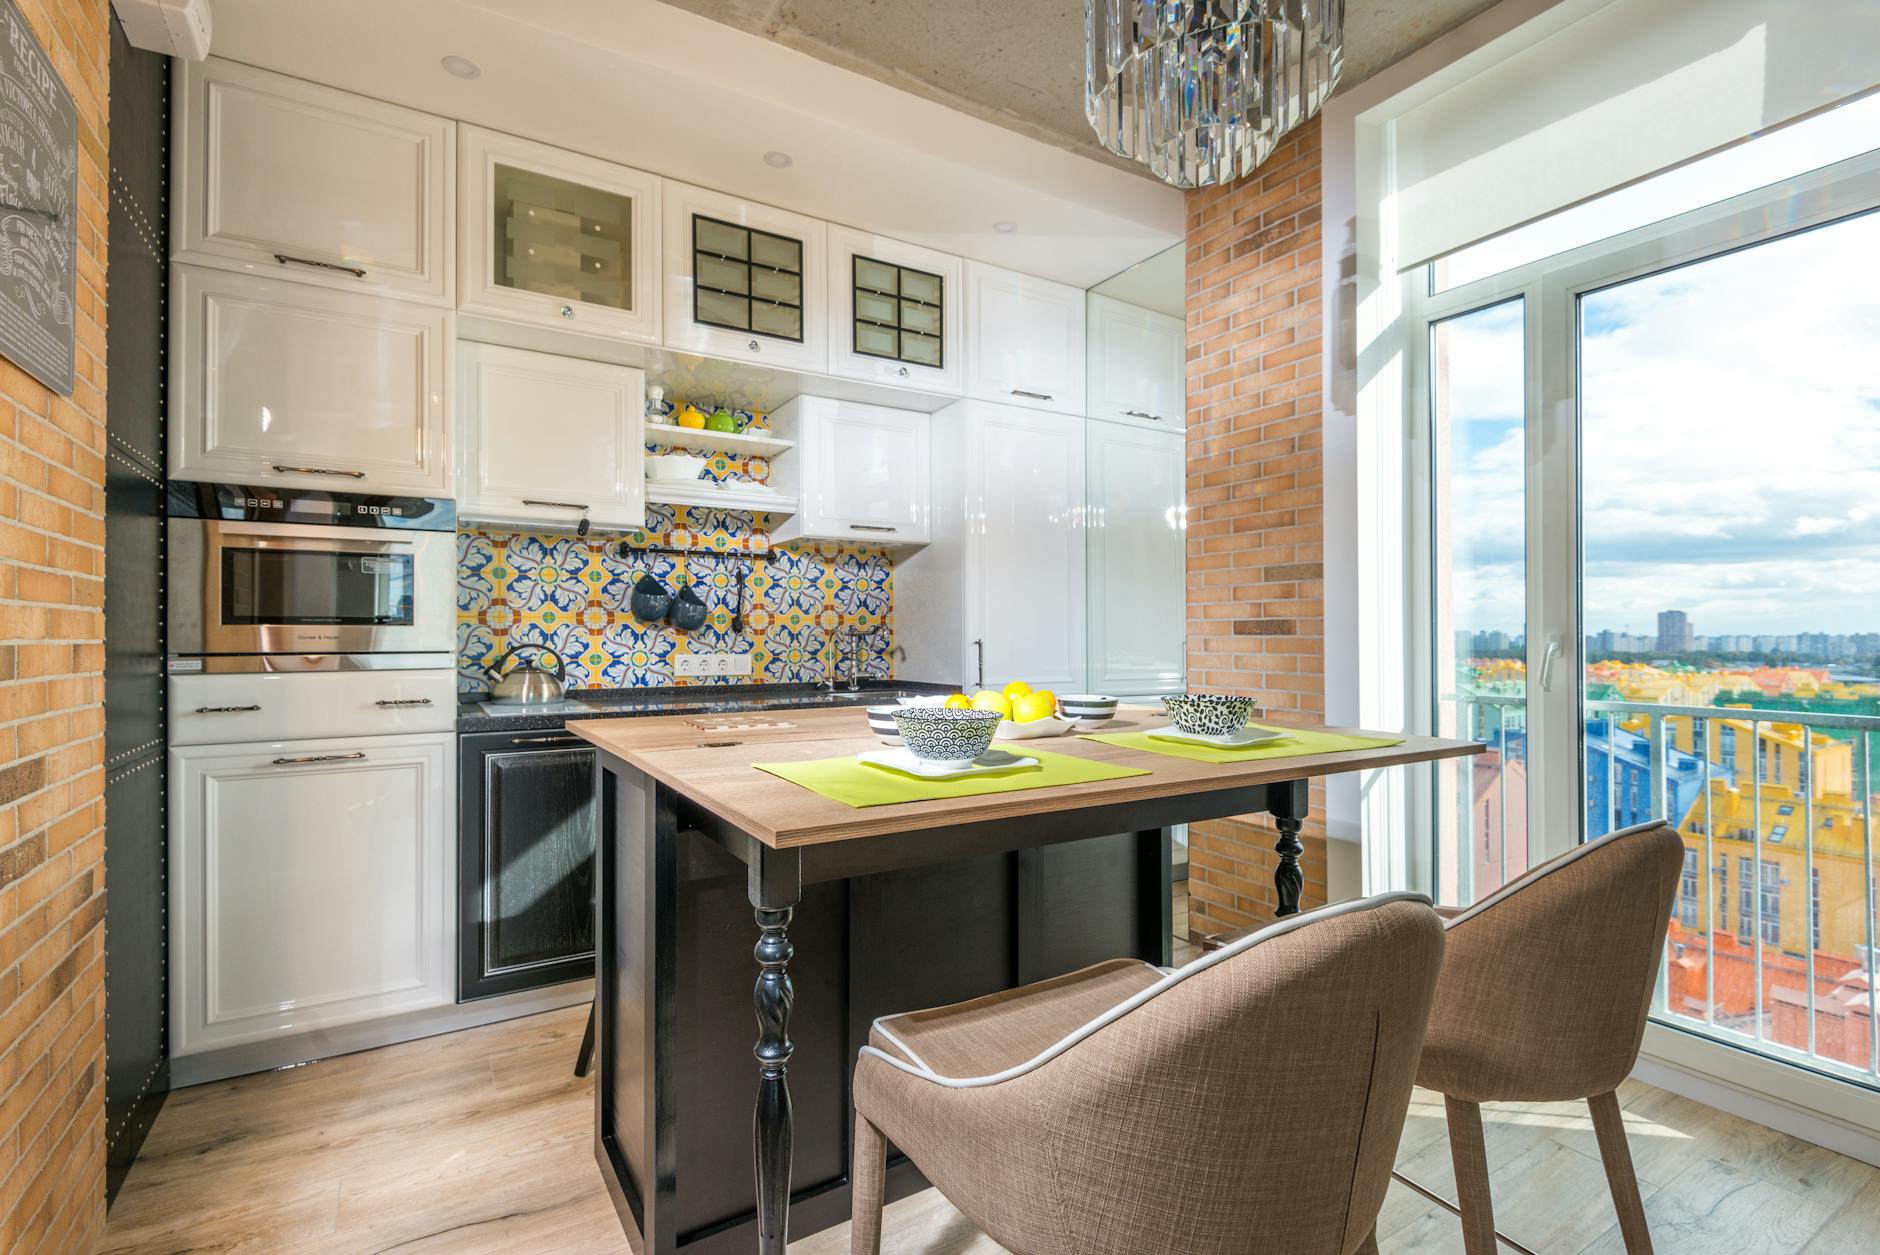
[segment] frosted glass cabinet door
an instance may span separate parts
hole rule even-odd
[[[171,928],[171,1051],[179,1056],[452,1002],[448,770],[454,733],[419,736],[181,748],[171,752],[169,921]]]
[[[639,369],[465,341],[460,347],[460,516],[476,520],[539,524],[573,530],[585,514],[593,526],[630,529],[644,523],[644,374]]]
[[[965,471],[967,510],[980,521],[968,534],[966,560],[966,675],[971,683],[997,687],[1015,679],[1062,693],[1080,691],[1084,683],[1085,531],[1084,419],[1002,406],[975,406],[968,421]]]
[[[172,267],[169,473],[177,479],[449,496],[448,359],[452,341],[451,312],[442,308],[178,264]]]
[[[177,62],[180,82],[173,98],[172,216],[175,260],[265,274],[354,292],[377,292],[448,305],[453,300],[452,265],[454,123],[446,119],[228,61],[211,59],[201,63]]]
[[[1185,578],[1185,438],[1183,433],[1157,431],[1117,422],[1093,421],[1088,424],[1089,533],[1088,558],[1089,687],[1091,692],[1132,695],[1182,691],[1185,680],[1186,589]]]
[[[966,265],[967,395],[995,402],[1080,415],[1084,413],[1086,294],[1080,289],[970,261]]]
[[[1089,297],[1090,417],[1123,419],[1178,428],[1185,425],[1185,328],[1181,319],[1095,294]]]

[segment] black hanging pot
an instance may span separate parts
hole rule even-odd
[[[682,584],[678,593],[671,603],[670,620],[675,629],[688,632],[702,628],[708,617],[708,607],[693,591],[689,584]]]
[[[643,624],[650,625],[663,622],[672,606],[673,599],[661,582],[649,572],[642,573],[633,587],[630,599],[630,609],[634,618]]]

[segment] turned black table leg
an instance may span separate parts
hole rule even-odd
[[[1277,904],[1276,916],[1285,917],[1298,912],[1303,888],[1303,873],[1298,860],[1304,848],[1298,837],[1309,808],[1309,784],[1305,779],[1271,786],[1269,808],[1280,836],[1274,847],[1279,857],[1274,873]]]
[[[788,1033],[793,993],[788,967],[794,951],[787,930],[801,891],[800,857],[795,851],[777,851],[756,843],[748,869],[748,894],[760,932],[755,951],[759,972],[752,996],[760,1033],[754,1051],[759,1067],[759,1083],[754,1115],[753,1141],[759,1255],[786,1255],[793,1143],[792,1107],[786,1078],[793,1049]]]

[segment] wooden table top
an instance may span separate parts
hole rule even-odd
[[[1149,770],[1149,775],[972,797],[853,808],[751,766],[755,763],[830,758],[881,748],[860,707],[775,711],[744,715],[700,714],[570,721],[566,729],[665,784],[773,848],[788,848],[987,820],[1239,788],[1356,770],[1468,756],[1485,748],[1480,743],[1414,736],[1395,746],[1215,765],[1065,735],[1035,743],[1048,751]],[[1166,723],[1161,712],[1126,706],[1100,732],[1143,730]]]

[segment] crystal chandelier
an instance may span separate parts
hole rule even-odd
[[[1336,85],[1342,66],[1345,0],[1087,0],[1086,115],[1102,144],[1117,155],[1144,163],[1159,178],[1181,189],[1227,183],[1253,172],[1287,132],[1316,113]]]

